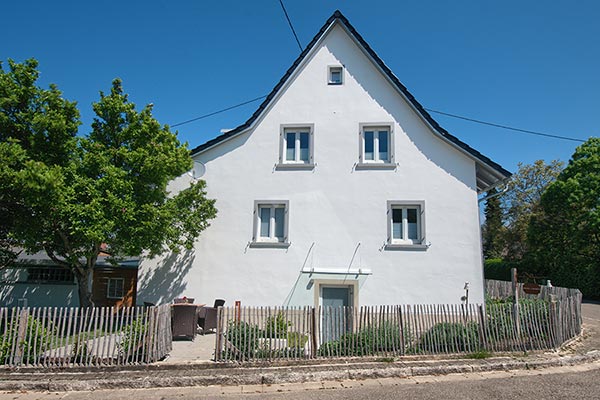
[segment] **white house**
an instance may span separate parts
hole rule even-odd
[[[414,98],[339,11],[335,12],[247,122],[195,148],[191,154],[202,167],[209,197],[217,200],[218,216],[196,242],[194,251],[141,262],[137,301],[164,302],[183,295],[208,303],[222,297],[231,306],[237,299],[244,305],[363,305],[421,303],[461,303],[466,281],[470,283],[469,302],[483,302],[483,275],[478,202],[478,195],[510,176],[509,172],[441,128]],[[174,192],[188,185],[190,176],[183,176],[171,183]]]

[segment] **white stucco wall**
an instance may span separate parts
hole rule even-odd
[[[358,280],[360,305],[415,303],[460,303],[465,281],[471,282],[470,302],[483,301],[483,280],[474,161],[436,137],[343,30],[338,25],[326,36],[252,130],[198,155],[197,160],[205,163],[209,197],[217,199],[218,216],[198,240],[193,252],[145,260],[141,263],[138,301],[164,302],[181,295],[196,298],[196,302],[211,303],[216,298],[224,298],[230,306],[238,299],[245,305],[314,305],[314,288],[311,279]],[[425,201],[427,251],[384,250],[387,235],[387,200]],[[289,200],[289,249],[251,248],[247,245],[252,238],[254,200]],[[391,122],[394,130],[397,170],[355,170],[359,151],[359,123]],[[314,124],[314,170],[277,170],[280,125],[295,124]],[[344,85],[327,85],[327,65],[344,64]],[[370,275],[301,273],[303,269],[371,270]],[[171,189],[175,191],[187,185],[189,178],[184,176],[172,183]]]

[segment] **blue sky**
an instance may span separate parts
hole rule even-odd
[[[424,107],[515,127],[584,139],[600,135],[600,108],[600,2],[596,1],[384,1],[284,0],[302,46],[306,46],[332,12],[339,9]],[[155,117],[162,123],[171,125],[269,93],[300,52],[277,0],[235,1],[45,1],[31,0],[19,2],[5,2],[2,7],[3,40],[0,44],[0,60],[36,57],[40,62],[42,87],[55,82],[68,99],[77,101],[82,114],[81,134],[87,133],[93,117],[91,107],[100,90],[108,91],[113,77],[123,78],[125,90],[139,107],[153,102]],[[433,114],[434,118],[451,133],[513,172],[518,162],[531,163],[538,159],[569,159],[578,143],[518,134]],[[181,139],[194,147],[218,135],[221,128],[233,128],[246,120],[258,106],[259,102],[176,128]]]

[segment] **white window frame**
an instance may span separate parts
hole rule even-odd
[[[395,149],[393,123],[363,123],[359,124],[359,162],[356,167],[363,169],[396,169],[394,149]],[[365,131],[371,131],[378,132],[383,130],[387,131],[388,141],[388,156],[387,160],[379,160],[379,132],[374,137],[374,155],[373,160],[366,160],[365,153]]]
[[[386,249],[402,248],[423,249],[427,249],[426,240],[425,211],[425,202],[421,200],[417,201],[406,201],[396,200],[387,202],[387,236]],[[408,209],[417,209],[417,239],[408,238],[408,228],[407,219]],[[402,229],[403,229],[402,238],[393,238],[393,209],[401,209],[403,218]]]
[[[108,278],[107,281],[107,288],[106,297],[109,299],[123,299],[125,295],[125,279],[123,278]],[[120,281],[121,283],[121,296],[111,293],[111,286],[112,288],[111,282],[115,282],[116,281]],[[114,289],[113,292],[115,291]]]
[[[252,241],[250,242],[251,247],[287,247],[290,245],[289,238],[289,201],[285,200],[256,200],[254,204],[253,231]],[[275,208],[284,208],[284,216],[283,237],[281,238],[275,236]],[[265,237],[261,236],[261,209],[268,208],[270,209],[269,222],[269,236]]]
[[[279,160],[277,165],[277,169],[310,169],[314,168],[314,124],[281,124],[280,129],[279,156]],[[309,156],[308,160],[306,161],[300,159],[300,133],[308,131],[309,141],[309,146],[308,150]],[[286,160],[287,146],[287,133],[295,133],[295,160]]]
[[[344,83],[344,67],[341,65],[329,65],[327,71],[327,79],[328,85],[336,86],[343,85]],[[340,75],[340,79],[339,81],[335,80],[333,80],[333,73],[337,71],[339,71]]]

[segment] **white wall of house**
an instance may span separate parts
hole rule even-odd
[[[193,252],[144,260],[141,265],[137,301],[165,302],[181,295],[196,298],[197,302],[210,303],[216,298],[224,298],[230,306],[238,299],[245,305],[314,305],[316,280],[335,280],[343,284],[358,281],[358,300],[361,305],[414,303],[461,303],[465,282],[470,282],[470,302],[483,302],[483,276],[474,161],[436,136],[338,24],[330,31],[294,75],[252,130],[197,155],[196,159],[206,165],[208,196],[217,200],[218,216],[197,241]],[[386,250],[388,200],[424,201],[426,240],[431,247],[418,250]],[[256,200],[289,200],[289,248],[255,248],[248,246],[253,234],[254,204]],[[359,125],[364,123],[390,123],[393,127],[395,160],[398,165],[395,170],[359,170],[355,168],[359,158]],[[277,170],[281,124],[314,124],[314,160],[317,166],[312,170]],[[338,86],[326,84],[329,65],[344,65],[344,83]],[[186,187],[190,178],[183,176],[170,184],[173,191]]]

